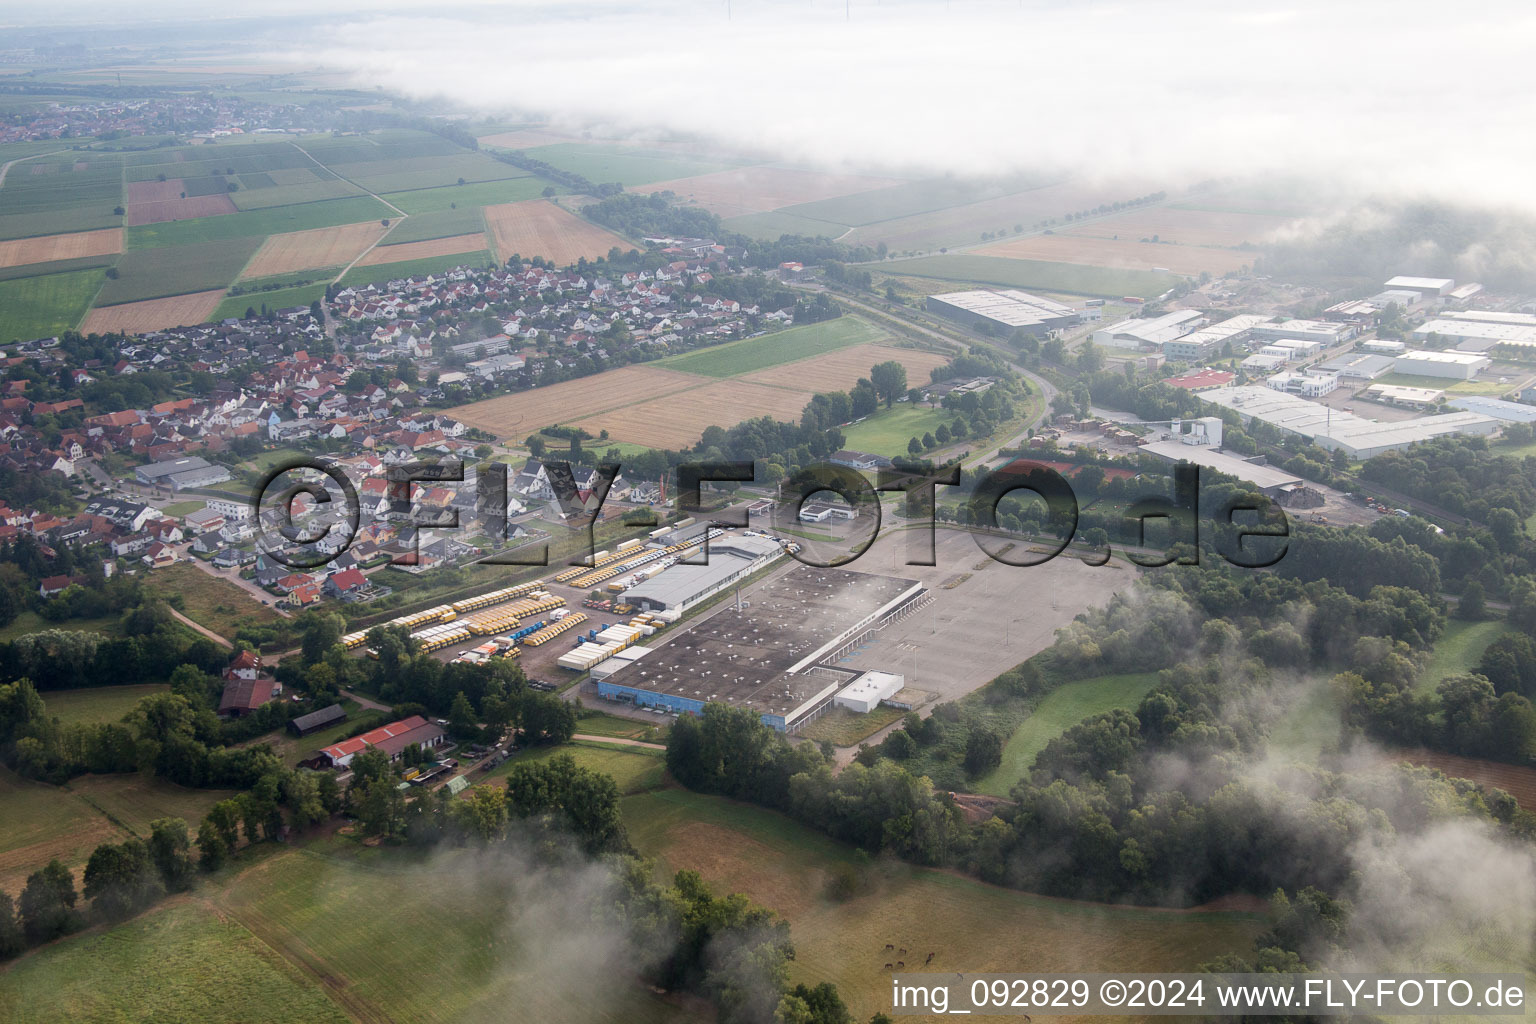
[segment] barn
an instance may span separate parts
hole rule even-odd
[[[288,724],[288,731],[296,736],[304,736],[343,721],[347,718],[347,711],[339,704],[333,704],[328,707],[291,719]]]
[[[335,769],[349,766],[354,756],[370,746],[383,751],[391,761],[397,760],[404,749],[413,744],[426,748],[435,748],[446,744],[446,732],[437,725],[429,722],[419,714],[386,725],[318,751],[317,758]]]

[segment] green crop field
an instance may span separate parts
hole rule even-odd
[[[870,322],[854,316],[847,315],[834,319],[698,350],[663,359],[654,364],[678,371],[722,378],[735,376],[861,344],[889,340],[886,334]]]
[[[846,448],[889,456],[906,455],[909,439],[934,431],[940,425],[952,422],[956,414],[943,409],[905,403],[882,409],[863,420],[843,429]]]
[[[446,209],[413,215],[402,221],[380,242],[385,246],[456,236],[485,230],[485,221],[480,208],[461,206],[457,209]]]
[[[104,269],[90,269],[36,277],[29,277],[0,281],[0,341],[24,341],[51,336],[76,327],[105,280]]]
[[[334,271],[322,280],[306,285],[269,291],[260,291],[224,297],[210,318],[215,321],[233,317],[242,319],[248,309],[260,310],[264,304],[270,309],[278,309],[295,306],[308,306],[315,300],[324,296],[326,286],[334,275]]]
[[[516,868],[502,858],[449,849],[426,860],[396,851],[362,849],[344,837],[273,855],[238,876],[227,892],[217,894],[218,906],[276,950],[289,951],[310,977],[320,976],[344,1002],[355,1020],[442,1024],[499,1024],[508,1020],[559,1021],[621,1020],[638,1024],[694,1021],[694,1016],[640,988],[625,970],[594,970],[604,942],[587,909],[555,879]],[[578,937],[582,949],[563,948]],[[205,977],[203,966],[188,968]]]
[[[351,1018],[325,995],[323,987],[280,957],[244,927],[200,903],[182,902],[162,905],[139,918],[108,931],[95,931],[70,938],[26,957],[0,977],[0,1018],[15,1024],[132,1024],[176,1021],[209,1024],[349,1024]]]
[[[502,180],[471,183],[388,193],[383,197],[404,212],[411,215],[450,210],[456,205],[460,209],[521,201],[541,197],[547,188],[554,188],[558,194],[569,191],[540,178],[527,176]]]
[[[1430,660],[1418,677],[1417,688],[1422,691],[1432,691],[1446,677],[1474,672],[1486,649],[1495,640],[1514,629],[1503,619],[1474,622],[1451,618],[1446,624],[1431,653]]]
[[[45,691],[43,695],[48,714],[59,719],[65,724],[86,723],[103,723],[119,721],[142,697],[168,691],[168,684],[146,684],[92,687],[81,689],[57,691]]]
[[[233,282],[263,241],[258,236],[149,249],[132,249],[123,255],[116,266],[118,278],[105,281],[95,305],[102,306],[223,288]]]
[[[276,185],[272,187],[238,191],[230,195],[230,199],[239,211],[260,210],[291,205],[298,205],[334,199],[363,196],[363,190],[348,182],[333,178],[329,180],[315,180],[295,185]]]
[[[781,210],[742,215],[724,220],[723,224],[728,230],[767,240],[775,240],[785,234],[801,235],[811,237],[823,236],[835,238],[846,232],[850,226],[793,214]]]
[[[120,257],[116,254],[101,255],[0,268],[0,281],[68,273],[79,270],[87,270],[111,266]]]
[[[332,172],[374,192],[403,191],[453,185],[461,178],[468,182],[483,182],[527,176],[529,172],[480,153],[461,152],[452,154],[358,163],[338,163],[327,165]]]
[[[950,254],[897,261],[884,266],[885,273],[916,276],[1090,296],[1115,297],[1126,295],[1149,297],[1161,294],[1180,280],[1174,275],[1145,271],[1106,268],[1066,263],[958,254]]]
[[[631,186],[705,174],[728,169],[734,164],[697,158],[664,151],[657,151],[630,147],[580,143],[559,143],[523,150],[526,155],[562,170],[579,174],[596,184],[616,182]]]
[[[1157,677],[1154,672],[1096,677],[1063,684],[1045,697],[1005,744],[1001,766],[977,781],[975,792],[1005,797],[1013,785],[1027,775],[1037,755],[1051,740],[1088,717],[1119,708],[1133,709],[1156,684]]]
[[[7,174],[0,192],[0,217],[85,208],[104,208],[109,211],[122,201],[122,165],[119,157],[106,155],[81,153],[32,160],[13,166]],[[78,162],[86,165],[78,170],[74,169]]]
[[[106,775],[87,775],[71,780],[65,788],[72,794],[115,824],[143,838],[150,834],[152,821],[164,817],[178,817],[188,822],[193,830],[214,804],[237,795],[234,790],[185,788],[158,778],[147,778],[135,773]]]
[[[838,904],[826,897],[828,884],[837,873],[860,870],[853,850],[770,811],[673,788],[624,799],[623,812],[633,840],[643,854],[659,858],[662,871],[698,869],[715,892],[740,891],[788,918],[797,955],[790,967],[791,982],[833,982],[859,1022],[889,1006],[891,946],[909,949],[908,969],[920,969],[927,952],[935,953],[930,971],[1018,971],[1020,963],[1040,971],[1184,971],[1221,953],[1246,950],[1265,923],[1260,915],[1146,910],[1053,899],[991,886],[948,872],[886,862],[865,869],[866,891]]]
[[[226,580],[218,578],[187,562],[180,562],[157,570],[150,577],[150,586],[168,596],[177,595],[183,600],[182,612],[195,622],[223,636],[232,637],[239,626],[249,621],[260,623],[275,621],[279,616],[271,608],[261,605],[245,590]]]
[[[56,856],[70,866],[82,865],[99,842],[121,838],[123,833],[88,805],[56,787],[25,780],[0,766],[0,819],[5,825],[0,830],[0,889],[14,895],[19,893],[26,877]]]
[[[130,249],[180,245],[238,238],[247,238],[382,219],[393,219],[395,213],[369,195],[264,209],[128,228],[127,243]]]
[[[123,225],[123,218],[113,212],[118,203],[107,203],[97,206],[85,206],[61,210],[42,211],[0,216],[0,239],[12,239],[115,227]]]
[[[362,267],[355,267],[347,273],[340,283],[344,286],[381,282],[423,274],[442,272],[460,266],[485,267],[493,263],[494,259],[488,251],[476,252],[433,257]]]
[[[1044,182],[1024,177],[995,182],[971,182],[947,178],[912,182],[859,193],[785,207],[776,212],[828,223],[860,226],[1002,197],[1041,186]]]

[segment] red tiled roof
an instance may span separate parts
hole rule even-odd
[[[387,725],[326,748],[320,751],[334,761],[355,754],[370,746],[376,746],[392,738],[406,734],[428,724],[423,716],[417,715]]]

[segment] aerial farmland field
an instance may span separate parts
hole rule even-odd
[[[117,277],[107,281],[97,301],[98,307],[226,287],[234,281],[263,243],[259,237],[245,237],[192,244],[130,250],[116,263]]]
[[[1160,294],[1178,282],[1174,275],[1139,270],[1098,267],[1037,260],[1013,259],[967,254],[950,254],[895,261],[881,268],[887,273],[965,282],[976,282],[1007,287],[1108,298],[1130,295],[1150,297]]]
[[[210,321],[224,294],[223,288],[127,303],[110,306],[99,306],[89,311],[79,328],[82,333],[143,333],[174,327],[200,324]]]
[[[929,971],[1019,971],[1021,963],[1040,971],[1184,971],[1227,950],[1245,948],[1264,926],[1262,915],[1230,912],[1185,912],[1110,906],[1049,898],[992,886],[951,873],[882,862],[862,868],[852,849],[770,811],[673,788],[625,798],[622,809],[633,840],[642,853],[659,858],[662,872],[697,869],[717,892],[739,891],[787,917],[798,954],[790,969],[793,982],[834,981],[857,1021],[889,1007],[891,948],[906,948],[917,958],[935,954]],[[866,873],[867,892],[839,903],[827,897],[834,876],[851,871]]]
[[[127,1020],[195,1020],[213,1024],[280,1024],[302,1021],[318,1024],[348,1024],[353,1019],[326,995],[323,987],[280,956],[243,926],[203,903],[165,904],[115,930],[79,935],[15,964],[0,980],[0,1017],[14,1024],[46,1024],[63,1019],[83,1024],[111,1024]],[[200,965],[218,964],[219,985],[209,985]],[[125,1007],[150,1011],[146,1016],[124,1017]]]
[[[887,335],[869,321],[853,316],[843,316],[828,321],[795,327],[761,336],[708,347],[661,360],[658,364],[674,370],[714,377],[731,377],[869,342],[885,340]]]
[[[51,336],[76,326],[106,279],[102,269],[82,269],[61,273],[0,280],[0,310],[4,311],[0,326],[4,341],[21,340]]]
[[[703,158],[661,149],[646,149],[632,146],[569,142],[526,149],[525,154],[562,170],[579,174],[595,183],[618,182],[627,186],[640,185],[711,173],[726,169],[733,164],[724,161]]]
[[[803,387],[812,382],[820,390],[847,390],[861,377],[867,377],[872,366],[885,361],[897,361],[906,368],[909,386],[916,387],[928,383],[931,370],[949,362],[953,354],[875,344],[859,344],[832,352],[778,365],[743,375],[742,380],[782,387]]]
[[[0,241],[0,268],[116,254],[123,251],[123,234],[121,228],[108,228],[91,231]]]
[[[432,258],[484,253],[486,245],[486,239],[483,230],[472,233],[376,247],[362,256],[357,263],[358,268],[407,261],[418,261]]]
[[[382,241],[381,245],[388,246],[485,231],[485,220],[479,207],[460,207],[416,214],[398,222]]]
[[[368,220],[393,219],[396,214],[370,195],[262,209],[183,221],[129,228],[128,245],[130,249],[182,245],[238,238],[259,238],[267,235],[356,223]]]
[[[627,251],[634,245],[619,235],[586,221],[551,202],[543,199],[486,207],[484,213],[499,258],[505,260],[514,255],[530,258],[537,255],[561,264],[574,263],[577,259],[604,256],[615,246]]]
[[[449,410],[449,414],[468,425],[505,437],[519,439],[541,428],[559,423],[567,423],[579,416],[621,407],[631,403],[684,391],[707,383],[707,378],[652,366],[628,366],[593,376],[485,400]]]
[[[1115,239],[1082,235],[1054,234],[1027,236],[982,247],[973,252],[977,257],[997,257],[1146,271],[1161,268],[1169,272],[1194,276],[1204,271],[1220,276],[1253,264],[1255,253],[1235,249],[1139,241],[1127,238]]]
[[[565,190],[543,179],[529,176],[490,181],[478,182],[388,193],[382,197],[409,215],[531,200],[552,188],[558,193]]]
[[[269,236],[246,264],[239,278],[246,280],[326,267],[345,266],[384,235],[387,229],[377,220],[359,223]]]
[[[764,212],[815,201],[895,186],[902,183],[897,179],[861,175],[831,174],[773,166],[750,166],[639,186],[629,190],[641,193],[672,191],[681,201],[695,203],[723,217]]]

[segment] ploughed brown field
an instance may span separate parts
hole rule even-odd
[[[203,196],[190,196],[184,199],[177,198],[161,201],[130,203],[127,209],[127,222],[129,226],[138,226],[233,213],[238,211],[227,193]]]
[[[648,193],[671,191],[684,201],[691,201],[724,217],[771,210],[901,184],[901,180],[871,176],[830,174],[764,166],[753,166],[655,183],[630,189],[635,192]]]
[[[357,266],[370,266],[425,258],[483,251],[487,247],[483,231],[468,234],[401,244],[375,247],[358,261]]]
[[[1401,759],[1410,763],[1434,768],[1449,776],[1468,779],[1489,788],[1501,789],[1509,793],[1523,809],[1536,812],[1536,768],[1506,764],[1445,753],[1420,749],[1396,752]]]
[[[201,292],[95,308],[88,313],[80,329],[83,334],[116,332],[129,333],[142,333],[174,327],[200,324],[208,321],[224,296],[223,289]]]
[[[241,275],[241,280],[266,277],[304,270],[346,265],[380,238],[386,230],[378,221],[270,235],[248,263]]]
[[[123,252],[123,234],[119,227],[96,230],[0,241],[0,268],[118,253]]]
[[[1240,250],[1110,239],[1057,234],[1022,237],[973,250],[977,255],[1068,263],[1124,269],[1149,270],[1161,267],[1175,273],[1195,275],[1204,270],[1221,275],[1252,264],[1256,254]]]
[[[483,213],[492,236],[498,259],[504,261],[516,253],[525,258],[541,256],[560,265],[572,263],[583,257],[590,258],[605,256],[615,246],[626,251],[636,246],[620,236],[588,222],[547,200],[539,199],[484,207]]]

